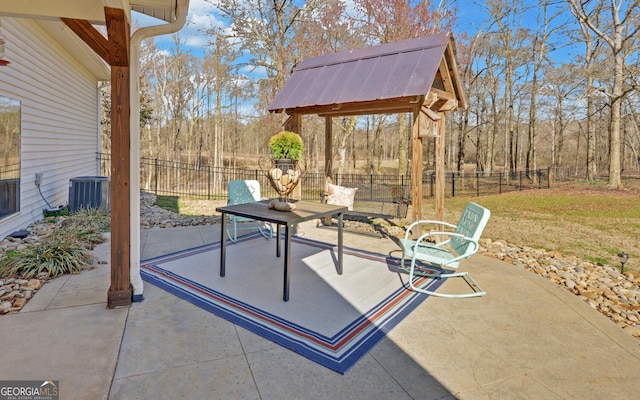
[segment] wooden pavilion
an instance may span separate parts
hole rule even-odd
[[[316,114],[325,118],[325,174],[330,177],[332,170],[332,117],[336,116],[413,113],[412,136],[412,219],[422,219],[423,138],[435,137],[436,159],[436,219],[443,220],[444,208],[444,169],[446,112],[468,107],[458,70],[453,37],[446,34],[438,34],[429,36],[331,54],[304,60],[298,64],[295,70],[268,108],[270,112],[285,113],[289,116],[285,123],[285,130],[302,133],[302,115]]]

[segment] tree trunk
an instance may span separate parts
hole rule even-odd
[[[624,56],[622,51],[614,52],[614,78],[612,94],[613,96],[611,106],[610,141],[610,154],[609,185],[610,188],[622,188],[621,176],[620,149],[621,145],[620,140],[620,131],[621,105],[623,98],[623,92],[624,74],[623,70],[624,62]],[[615,40],[616,44],[615,48],[622,49],[621,36],[620,32],[616,30]]]
[[[342,130],[342,134],[340,139],[338,151],[339,155],[339,161],[338,174],[343,174],[346,161],[347,145],[348,145],[350,136],[352,135],[356,125],[357,120],[357,116],[351,116],[346,118],[341,125]]]

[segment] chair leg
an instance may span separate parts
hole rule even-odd
[[[415,258],[412,258],[409,274],[409,286],[411,290],[421,293],[438,297],[451,298],[463,298],[480,297],[486,295],[486,293],[471,276],[467,272],[449,273],[437,273],[433,274],[429,273],[416,271],[415,266]],[[459,294],[454,294],[442,293],[419,288],[413,284],[416,277],[424,277],[436,279],[445,279],[455,277],[462,277],[465,281],[474,291],[473,293]]]
[[[273,227],[271,223],[265,223],[265,226],[259,226],[258,229],[261,235],[266,239],[271,239],[273,236]]]
[[[232,224],[231,228],[227,229],[227,235],[229,239],[233,244],[237,243],[237,233],[238,229],[256,229],[252,227],[250,228],[238,228],[236,220],[231,220]],[[271,239],[273,236],[273,228],[271,223],[268,223],[268,228],[266,223],[264,227],[259,225],[257,228],[260,234],[266,239]]]
[[[238,223],[234,220],[232,220],[232,225],[234,226],[230,229],[227,229],[227,235],[230,241],[235,244],[236,242],[237,244],[237,228],[236,223]],[[231,229],[233,230],[233,234],[231,233]]]

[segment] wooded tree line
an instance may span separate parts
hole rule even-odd
[[[640,169],[640,100],[638,93],[640,70],[640,4],[633,0],[486,0],[479,3],[487,17],[473,34],[460,25],[455,1],[361,0],[309,0],[305,2],[289,0],[210,0],[211,6],[226,24],[212,26],[201,33],[208,39],[201,58],[191,54],[177,34],[169,51],[159,49],[152,39],[143,42],[141,69],[141,152],[146,157],[223,166],[256,166],[257,157],[267,153],[268,138],[282,129],[283,116],[267,114],[267,107],[300,60],[319,55],[442,32],[452,32],[456,42],[458,61],[469,106],[448,117],[446,157],[447,170],[462,170],[468,163],[483,171],[571,167],[584,168],[589,180],[606,173],[611,187],[621,187],[621,171]],[[387,173],[385,160],[397,160],[397,174],[408,173],[410,118],[406,115],[376,115],[364,117],[334,118],[334,173]],[[304,123],[306,169],[321,172],[324,155],[324,119],[308,116]],[[433,161],[432,143],[425,143],[426,169]],[[109,152],[108,125],[104,124],[104,152]],[[110,111],[108,93],[103,102],[105,115]]]

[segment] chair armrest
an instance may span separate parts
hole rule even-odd
[[[453,237],[458,237],[462,239],[467,242],[473,243],[476,248],[478,247],[478,242],[472,238],[455,232],[443,231],[431,231],[424,234],[415,242],[418,243],[425,238],[431,236],[449,236],[449,241]]]
[[[443,221],[431,220],[420,220],[414,222],[410,224],[406,231],[405,235],[405,239],[408,240],[412,230],[417,227],[423,225],[443,225],[450,228],[455,229],[456,227],[457,226]]]

